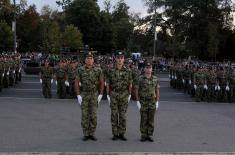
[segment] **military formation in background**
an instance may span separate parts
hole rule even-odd
[[[60,57],[51,55],[46,57],[45,58],[42,62],[41,70],[40,75],[40,83],[42,84],[42,88],[43,96],[46,98],[50,98],[52,97],[51,90],[51,86],[56,84],[57,88],[57,97],[61,99],[68,98],[76,98],[76,95],[74,85],[76,76],[78,69],[82,67],[84,64],[84,60],[81,58],[74,58],[67,56],[62,56]],[[109,72],[114,66],[115,62],[113,57],[111,57],[105,56],[101,58],[97,57],[94,57],[95,62],[94,63],[94,67],[99,68],[101,69],[103,74],[104,74],[104,81],[106,81],[107,77]],[[143,66],[139,68],[139,64],[137,62],[130,60],[132,59],[127,59],[124,64],[126,68],[130,69],[132,78],[133,80],[133,84],[137,83],[137,79],[141,73],[143,69]],[[132,99],[135,99],[134,86],[133,88],[132,95],[133,93]],[[51,57],[57,57],[56,61]],[[106,97],[105,95],[104,98]]]
[[[195,64],[186,62],[180,63],[175,62],[171,64],[169,75],[171,87],[184,91],[184,93],[188,93],[191,97],[195,97],[196,102],[202,102],[200,101],[209,102],[224,102],[235,103],[235,67],[231,63],[217,64],[210,64],[206,63],[202,64]]]
[[[0,92],[4,90],[2,89],[6,89],[10,87],[14,87],[17,83],[21,81],[21,70],[22,66],[21,61],[21,55],[19,54],[1,54],[0,57]]]

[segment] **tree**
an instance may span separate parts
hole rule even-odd
[[[18,45],[18,50],[22,52],[38,50],[38,46],[40,43],[40,17],[36,9],[35,5],[32,5],[21,14],[18,16],[17,21],[17,35],[19,46]]]
[[[130,18],[128,10],[129,10],[129,6],[122,0],[119,0],[115,6],[114,5],[114,10],[112,14],[112,18],[114,25],[115,36],[116,48],[120,49],[124,49],[127,48],[128,44],[129,41],[133,31],[134,25],[130,22]]]
[[[68,24],[72,24],[77,27],[81,32],[83,35],[83,40],[84,44],[86,44],[93,48],[97,48],[96,43],[99,37],[100,33],[96,31],[98,30],[101,23],[100,22],[100,18],[99,14],[100,12],[99,7],[96,1],[94,0],[74,0],[66,9],[65,11],[66,15],[66,19]]]
[[[74,25],[68,25],[67,27],[66,25],[65,31],[62,35],[62,43],[65,47],[69,47],[71,49],[78,49],[83,46],[82,39],[82,35],[78,29],[79,28],[72,26]]]
[[[9,50],[13,48],[13,32],[11,31],[11,27],[8,26],[6,22],[1,20],[0,23],[0,43],[1,41],[0,47],[0,51],[2,51]]]

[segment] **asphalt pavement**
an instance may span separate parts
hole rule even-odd
[[[13,88],[5,89],[0,94],[0,152],[235,152],[235,104],[223,103],[205,103],[203,102],[197,103],[185,93],[169,88],[168,74],[159,74],[158,76],[161,82],[160,95],[160,105],[155,118],[155,127],[154,136],[155,142],[140,142],[140,133],[139,129],[140,119],[140,115],[135,102],[133,100],[129,105],[127,115],[127,131],[126,136],[129,141],[112,141],[111,125],[110,120],[110,109],[107,101],[103,99],[99,106],[98,111],[98,124],[96,132],[97,142],[91,141],[84,142],[81,140],[83,135],[81,128],[81,111],[76,99],[57,99],[56,94],[55,84],[53,84],[53,99],[44,99],[42,95],[41,87],[38,76],[34,75],[24,75],[21,83],[17,85]]]

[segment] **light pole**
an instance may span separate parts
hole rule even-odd
[[[13,26],[14,40],[14,51],[16,54],[16,45],[17,47],[16,42],[16,0],[13,0],[14,4],[14,15],[13,24],[12,28]]]
[[[154,0],[154,34],[153,47],[153,60],[155,60],[156,52],[156,45],[157,37],[156,24],[156,0]]]

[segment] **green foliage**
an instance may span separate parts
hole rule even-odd
[[[0,20],[0,51],[9,50],[13,48],[13,33],[11,29],[11,27],[9,27],[5,21]]]
[[[82,39],[82,35],[78,29],[79,28],[72,26],[74,25],[68,25],[67,27],[66,25],[65,31],[62,35],[61,37],[62,39],[62,44],[66,47],[70,47],[72,49],[78,49],[83,46]]]

